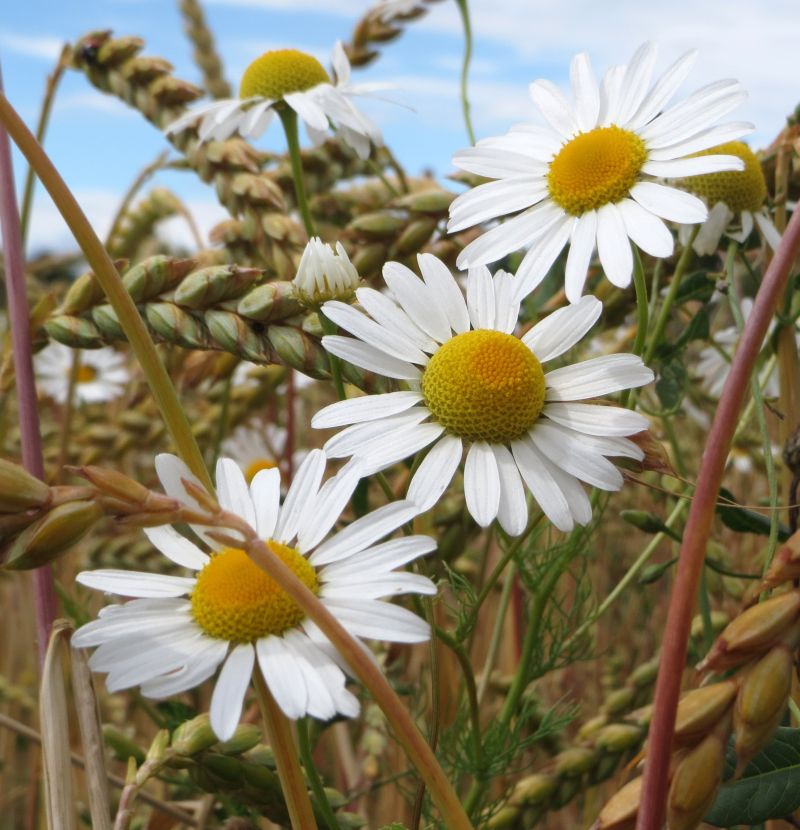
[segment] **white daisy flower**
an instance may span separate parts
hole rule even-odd
[[[201,141],[228,139],[235,132],[248,139],[257,139],[271,123],[277,107],[287,106],[294,110],[306,126],[310,138],[317,144],[323,142],[332,124],[340,136],[363,158],[369,157],[371,144],[382,145],[380,130],[354,106],[351,98],[370,93],[376,87],[368,85],[354,85],[350,83],[350,64],[341,42],[337,41],[332,54],[334,82],[319,61],[313,56],[295,49],[281,49],[266,52],[249,65],[242,78],[239,98],[217,100],[192,109],[168,125],[165,130],[166,134],[176,133],[199,122],[198,135]]]
[[[130,381],[130,374],[127,368],[125,356],[111,348],[82,351],[74,389],[75,401],[79,403],[95,403],[108,401],[121,397]],[[58,403],[65,403],[68,397],[69,385],[75,351],[62,344],[53,341],[35,356],[34,363],[39,389]]]
[[[276,424],[254,419],[239,426],[221,443],[221,454],[234,460],[242,470],[248,484],[262,470],[280,467],[286,447],[287,430]],[[296,469],[309,452],[303,449],[293,452],[293,465]]]
[[[222,666],[211,700],[210,723],[220,740],[229,739],[238,724],[253,669],[259,670],[283,713],[294,719],[307,715],[329,720],[338,713],[351,718],[359,712],[359,702],[346,688],[342,659],[321,631],[286,593],[240,549],[222,547],[210,539],[207,528],[192,528],[213,549],[210,555],[170,526],[144,529],[149,541],[173,562],[196,573],[189,577],[106,569],[80,573],[76,581],[89,587],[135,600],[106,607],[97,619],[80,628],[71,641],[78,647],[98,647],[90,659],[91,669],[109,673],[105,684],[111,692],[139,685],[144,696],[162,698],[196,687]],[[435,585],[423,576],[393,570],[435,549],[435,541],[423,536],[410,536],[378,543],[420,512],[410,501],[400,501],[379,508],[326,539],[351,495],[359,476],[351,465],[321,486],[327,459],[321,450],[313,450],[301,465],[281,504],[278,469],[259,471],[249,487],[234,460],[223,458],[217,463],[216,486],[220,505],[248,522],[269,547],[325,605],[354,637],[413,643],[428,639],[428,625],[414,614],[380,599],[408,593],[435,594]],[[170,454],[156,456],[156,469],[165,491],[195,509],[199,506],[182,485],[182,478],[201,486],[182,461]]]
[[[710,209],[707,219],[701,225],[693,244],[694,250],[700,255],[709,255],[717,252],[722,235],[742,243],[748,238],[756,224],[773,252],[780,243],[781,235],[772,222],[766,209],[767,187],[759,159],[744,142],[732,141],[712,148],[697,155],[720,153],[737,156],[744,164],[744,170],[720,172],[697,176],[686,180],[683,184],[686,189],[701,197]],[[684,243],[688,242],[692,229],[684,224],[680,229],[680,238]]]
[[[579,481],[610,491],[621,487],[623,478],[608,456],[643,457],[639,448],[625,437],[648,428],[647,419],[626,409],[579,402],[649,383],[654,375],[635,355],[619,354],[596,358],[545,373],[541,366],[568,351],[593,327],[603,307],[594,296],[554,312],[521,337],[514,335],[519,309],[512,276],[500,270],[493,278],[485,267],[470,269],[465,299],[449,269],[432,254],[418,256],[423,282],[401,263],[387,262],[383,272],[392,299],[366,286],[356,291],[359,302],[372,318],[338,301],[324,304],[323,311],[333,322],[358,337],[328,336],[322,339],[326,350],[362,368],[406,383],[406,390],[340,401],[320,411],[311,421],[316,429],[349,425],[323,446],[330,458],[355,456],[365,475],[377,471],[433,445],[410,483],[408,497],[426,511],[439,499],[453,477],[467,445],[464,481],[467,509],[480,526],[487,526],[496,518],[507,533],[518,536],[528,521],[523,481],[550,520],[562,531],[591,520],[590,502]]]
[[[453,161],[458,168],[496,180],[461,195],[451,204],[449,230],[454,232],[518,211],[523,211],[488,231],[467,245],[457,259],[460,268],[489,264],[520,248],[529,248],[517,272],[516,294],[524,297],[542,281],[563,248],[569,243],[565,284],[567,298],[573,303],[580,297],[595,246],[607,278],[620,288],[630,285],[633,261],[629,239],[652,256],[667,257],[673,252],[673,237],[662,219],[686,223],[702,222],[708,213],[700,198],[657,182],[653,179],[685,177],[725,170],[742,170],[742,160],[728,155],[689,157],[692,153],[741,136],[754,129],[750,123],[714,124],[747,96],[735,79],[710,83],[674,106],[667,105],[688,73],[697,53],[685,54],[651,87],[657,48],[648,42],[638,49],[628,66],[612,66],[598,86],[586,53],[578,54],[571,63],[572,103],[549,80],[535,80],[529,93],[550,126],[519,125],[502,137],[489,138],[456,154]]]
[[[309,306],[318,306],[324,301],[333,299],[348,300],[352,297],[360,281],[359,274],[351,262],[342,244],[337,241],[335,251],[328,243],[323,243],[319,237],[314,237],[307,243],[301,258],[296,275],[293,281],[295,292],[303,303]]]

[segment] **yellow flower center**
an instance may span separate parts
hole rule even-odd
[[[278,465],[275,460],[268,458],[260,458],[254,460],[247,465],[244,474],[247,482],[251,483],[256,474],[260,471],[277,467]]]
[[[315,57],[295,49],[281,49],[266,52],[250,64],[245,71],[240,84],[240,97],[244,99],[256,96],[274,100],[282,99],[287,94],[305,91],[321,83],[330,82],[330,77],[319,61]]]
[[[505,443],[519,438],[534,424],[542,409],[545,391],[544,375],[538,359],[520,340],[506,333],[490,330],[474,330],[457,335],[442,346],[432,357],[422,376],[422,390],[426,404],[438,422],[455,434],[472,441],[482,440],[494,443]]]
[[[199,573],[191,598],[192,613],[196,622],[209,636],[233,642],[248,643],[270,634],[279,635],[298,624],[306,617],[300,606],[284,592],[270,576],[252,562],[243,550],[227,548],[212,556],[209,562]],[[266,546],[316,594],[319,587],[315,569],[297,550],[269,539]]]
[[[596,128],[588,132],[579,134],[564,144],[550,164],[547,180],[550,197],[569,214],[579,216],[588,211],[600,208],[606,204],[618,202],[628,195],[631,188],[636,182],[648,155],[644,143],[635,133],[614,126]]]
[[[716,154],[734,155],[743,160],[745,166],[743,171],[727,171],[690,177],[682,181],[682,187],[704,198],[710,208],[721,201],[735,214],[745,211],[754,212],[759,210],[767,197],[767,186],[761,166],[757,157],[744,142],[733,141],[693,154],[697,156]]]
[[[76,376],[76,383],[86,383],[94,381],[97,377],[97,370],[93,367],[82,364],[78,368]]]

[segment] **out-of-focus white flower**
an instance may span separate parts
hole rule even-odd
[[[80,355],[80,363],[75,381],[74,393],[76,402],[85,403],[95,403],[109,401],[121,396],[130,380],[130,374],[126,366],[125,356],[111,348],[104,348],[95,350],[83,350]],[[60,404],[67,400],[75,351],[64,345],[53,342],[35,356],[35,370],[39,389]]]

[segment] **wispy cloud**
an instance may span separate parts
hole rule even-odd
[[[0,37],[0,47],[19,54],[43,60],[54,61],[59,57],[65,41],[55,36],[37,36],[6,32],[1,32]]]
[[[251,8],[266,10],[283,10],[292,12],[315,11],[338,17],[352,17],[360,15],[371,5],[360,0],[317,0],[207,0],[206,5],[216,5]]]

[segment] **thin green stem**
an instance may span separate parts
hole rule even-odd
[[[696,226],[693,230],[679,258],[665,298],[656,321],[652,335],[643,356],[644,363],[648,365],[663,337],[669,318],[672,307],[676,298],[684,275],[691,261],[693,253],[692,247],[700,226]]]
[[[276,703],[263,678],[260,668],[256,667],[253,676],[257,696],[269,742],[275,756],[278,774],[293,830],[317,830],[317,825],[300,765],[290,722]]]
[[[503,635],[512,589],[517,573],[516,565],[513,561],[506,572],[497,610],[495,614],[495,620],[490,642],[477,691],[477,704],[481,703],[488,687]]]
[[[367,164],[370,168],[381,181],[393,197],[399,197],[401,194],[388,179],[381,168],[372,157],[367,159]]]
[[[704,567],[701,572],[698,599],[702,624],[703,638],[703,653],[706,654],[710,650],[714,640],[714,632],[711,614],[711,608],[707,585],[706,570]]]
[[[285,131],[290,160],[297,205],[299,210],[309,239],[316,236],[316,232],[306,193],[299,143],[297,113],[287,105],[283,104],[276,107]]]
[[[327,352],[331,376],[338,399],[340,402],[346,398],[342,377],[341,364],[340,359],[331,352],[326,350]],[[325,335],[335,335],[338,330],[337,325],[327,318],[320,308],[318,314],[322,330]]]
[[[0,95],[0,117],[12,138],[25,156],[53,200],[82,250],[89,265],[112,305],[150,388],[179,454],[193,472],[211,492],[213,486],[185,413],[181,406],[175,390],[142,319],[109,256],[77,202],[52,163],[4,95]]]
[[[297,721],[297,731],[300,756],[310,786],[320,812],[328,826],[328,830],[339,830],[339,824],[333,809],[329,801],[322,781],[317,772],[313,759],[308,718],[302,718]]]
[[[633,353],[638,356],[642,356],[648,331],[649,311],[648,296],[646,279],[638,248],[633,244],[633,280],[636,298],[637,312],[637,328],[633,348]],[[622,406],[631,406],[636,399],[632,389],[626,389],[619,399]]]
[[[473,146],[476,141],[471,119],[470,105],[468,95],[468,76],[473,46],[471,24],[468,5],[468,0],[456,0],[461,15],[464,32],[464,52],[460,82],[460,95],[464,120],[470,142]]]

